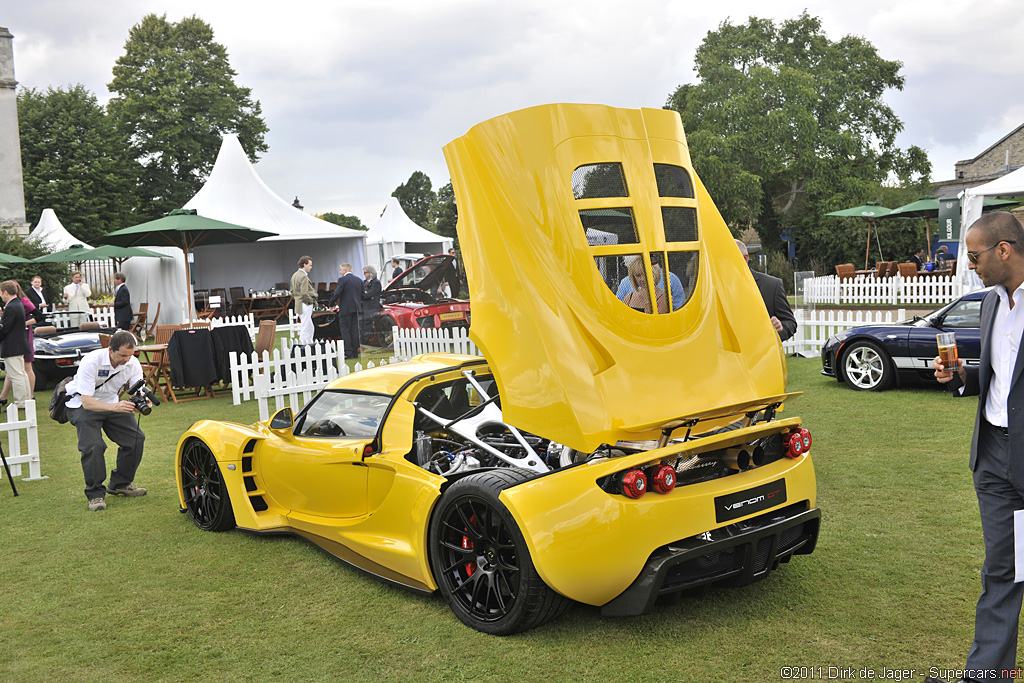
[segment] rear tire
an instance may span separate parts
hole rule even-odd
[[[454,483],[445,491],[431,520],[429,532],[430,564],[436,582],[455,615],[465,624],[479,631],[494,635],[509,635],[540,626],[563,612],[571,601],[556,593],[543,582],[532,562],[525,539],[511,514],[499,499],[500,491],[532,478],[533,474],[523,470],[499,469],[470,475]]]
[[[394,341],[394,329],[398,326],[397,321],[389,315],[383,315],[377,319],[376,326],[376,333],[378,345],[386,348],[392,346]]]
[[[894,381],[895,371],[891,360],[886,352],[874,344],[862,340],[854,343],[844,352],[841,367],[844,380],[851,388],[861,391],[882,391],[889,388]]]

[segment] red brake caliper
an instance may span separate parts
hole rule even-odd
[[[462,547],[465,549],[473,549],[474,547],[473,543],[469,540],[468,536],[464,535],[462,541]],[[471,576],[475,571],[475,564],[471,562],[467,562],[465,565],[465,569],[467,576]],[[476,523],[476,518],[474,514],[470,519],[470,523],[472,524]]]

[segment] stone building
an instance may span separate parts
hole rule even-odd
[[[935,186],[940,197],[953,197],[964,188],[983,184],[1024,166],[1024,123],[973,158],[959,161],[955,165],[955,178],[947,180],[936,181]]]
[[[10,229],[20,234],[28,234],[29,226],[26,220],[19,131],[17,114],[16,87],[13,53],[13,35],[4,27],[0,27],[0,227]]]

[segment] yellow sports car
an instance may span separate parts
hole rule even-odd
[[[648,611],[659,597],[713,582],[739,586],[759,579],[795,555],[813,552],[820,526],[809,434],[798,417],[781,417],[786,381],[785,358],[756,286],[714,204],[693,171],[680,120],[674,111],[563,104],[530,108],[483,122],[444,148],[459,207],[458,231],[474,310],[471,335],[487,359],[436,353],[346,376],[330,384],[295,416],[289,408],[254,426],[212,421],[197,422],[179,440],[176,465],[181,507],[201,529],[297,534],[367,572],[415,590],[440,592],[460,620],[481,631],[504,636],[551,620],[572,600],[600,607],[605,615],[634,615]]]

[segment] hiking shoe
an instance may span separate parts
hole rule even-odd
[[[106,489],[109,494],[122,495],[128,497],[135,497],[144,496],[147,494],[147,490],[137,486],[133,483],[130,483],[125,486],[115,489],[108,487]]]
[[[88,507],[89,511],[98,511],[105,510],[107,506],[106,505],[104,498],[95,498],[89,500]]]

